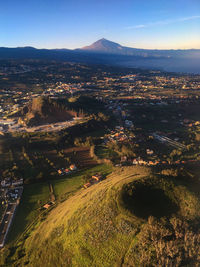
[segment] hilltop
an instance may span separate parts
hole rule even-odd
[[[95,52],[107,53],[116,54],[120,54],[129,55],[133,54],[133,50],[135,51],[134,49],[126,47],[124,47],[119,44],[108,40],[104,38],[101,39],[88,46],[81,48],[81,50]]]
[[[48,98],[49,97],[36,97],[38,98],[33,98],[33,100],[28,103],[19,113],[20,117],[20,121],[25,123],[25,124],[29,126],[33,126],[42,124],[47,123],[51,123],[59,121],[63,121],[70,120],[74,117],[78,115],[78,113],[74,111],[68,109],[66,103],[63,103],[57,100]]]
[[[15,266],[94,266],[179,266],[189,265],[195,266],[199,259],[199,248],[198,239],[200,235],[199,223],[200,215],[200,203],[195,193],[188,188],[186,181],[162,176],[156,176],[152,174],[149,168],[141,167],[127,167],[125,168],[118,168],[103,181],[86,189],[82,189],[52,210],[46,218],[37,223],[32,231],[27,234],[25,240],[20,242],[16,252],[18,256],[15,260]]]
[[[93,99],[89,97],[82,96],[78,96],[73,98],[69,98],[65,97],[64,98],[56,99],[48,97],[39,96],[39,97],[34,98],[27,104],[18,112],[11,115],[13,117],[19,117],[19,123],[24,124],[28,126],[35,126],[48,123],[52,123],[66,121],[71,120],[76,117],[84,117],[88,115],[96,115],[99,111],[104,110],[104,104],[100,101]]]

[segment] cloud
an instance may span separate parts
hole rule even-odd
[[[149,28],[147,27],[158,26],[167,25],[176,23],[181,22],[193,20],[200,19],[200,15],[196,15],[198,16],[182,17],[184,18],[173,19],[165,20],[153,22],[148,23],[144,24],[135,25],[126,27],[123,29],[129,30],[134,29]]]

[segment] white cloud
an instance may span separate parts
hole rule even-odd
[[[180,18],[174,19],[165,20],[153,22],[148,23],[144,24],[135,25],[126,27],[124,29],[128,30],[135,29],[146,28],[154,26],[159,26],[172,24],[180,22],[188,21],[193,20],[200,19],[200,15],[196,15],[198,16],[193,16]]]

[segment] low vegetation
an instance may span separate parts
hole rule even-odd
[[[195,192],[189,188],[185,182],[170,176],[158,175],[153,174],[149,168],[137,167],[118,168],[103,181],[87,189],[82,189],[52,210],[44,221],[38,223],[29,233],[25,240],[21,240],[15,250],[14,254],[10,253],[6,261],[8,265],[11,261],[13,266],[104,266],[198,266],[199,256],[199,241],[200,235],[199,222],[200,218],[199,199]],[[153,197],[153,200],[149,199],[151,207],[155,211],[152,215],[143,204],[148,199]],[[141,187],[146,193],[143,200],[140,195]],[[161,194],[163,200],[158,203],[157,198]],[[164,212],[170,206],[170,212]]]

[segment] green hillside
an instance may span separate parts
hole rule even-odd
[[[117,169],[103,181],[86,189],[82,189],[52,210],[44,221],[38,223],[25,239],[19,243],[12,257],[12,266],[31,266],[35,267],[44,266],[105,266],[198,266],[200,248],[199,244],[200,232],[199,224],[200,218],[200,203],[197,195],[187,184],[187,180],[178,179],[152,174],[150,168],[138,167],[125,167]]]

